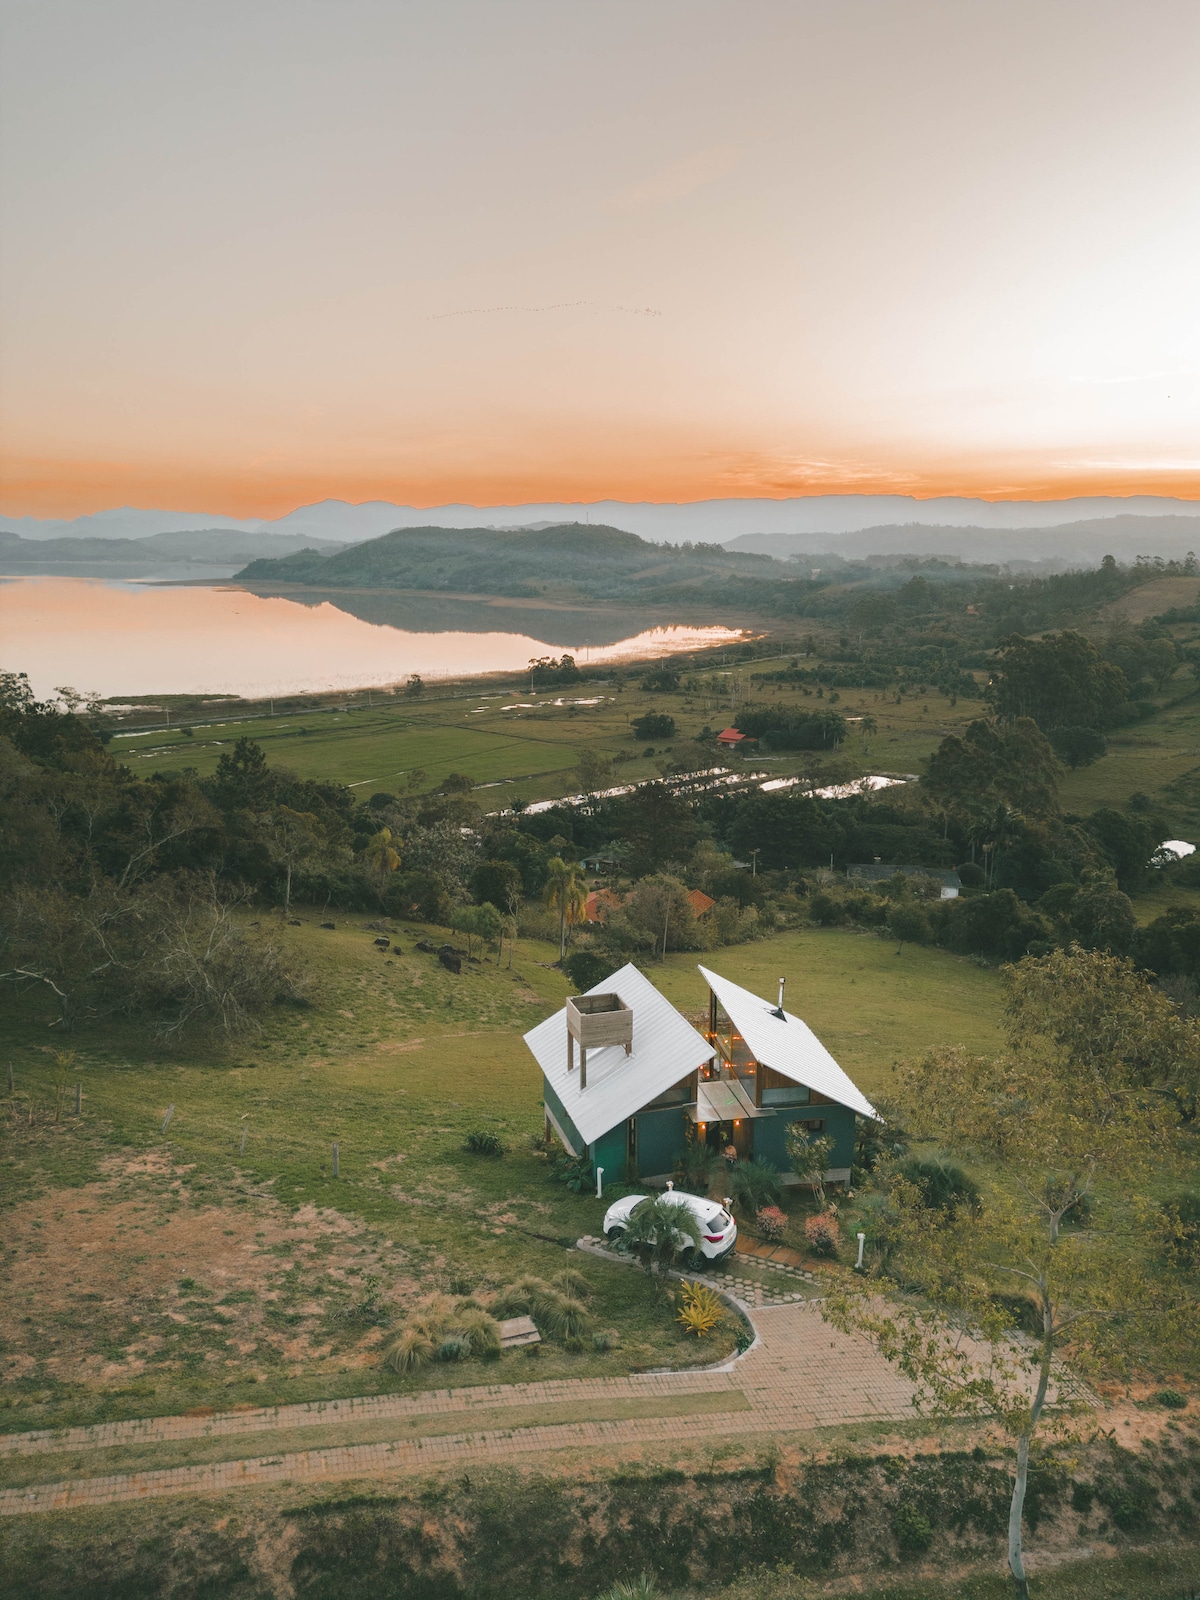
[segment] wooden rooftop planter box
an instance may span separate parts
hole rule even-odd
[[[580,1088],[586,1087],[587,1050],[621,1045],[627,1055],[632,1052],[633,1030],[633,1012],[616,993],[570,996],[566,1003],[568,1071],[573,1070],[575,1043],[580,1047]]]

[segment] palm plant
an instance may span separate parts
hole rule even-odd
[[[363,859],[373,881],[381,906],[384,904],[389,877],[400,867],[401,858],[393,843],[393,835],[386,826],[369,840],[363,851]]]
[[[620,1243],[638,1256],[647,1271],[657,1272],[663,1267],[669,1267],[687,1244],[689,1236],[684,1227],[690,1214],[661,1195],[647,1200],[633,1210]]]
[[[747,1216],[754,1215],[766,1205],[779,1205],[782,1195],[779,1174],[773,1166],[760,1156],[751,1161],[740,1160],[731,1168],[728,1181],[731,1196],[739,1209]]]
[[[553,857],[548,864],[548,877],[543,898],[548,909],[559,912],[560,962],[565,957],[567,928],[582,918],[586,910],[587,897],[582,873],[577,863],[567,863],[560,857]]]

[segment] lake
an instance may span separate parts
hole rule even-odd
[[[381,591],[266,592],[225,584],[168,585],[71,577],[13,577],[0,579],[0,669],[26,672],[39,697],[64,684],[106,698],[160,694],[242,695],[251,698],[398,683],[413,673],[431,679],[524,669],[531,657],[571,652],[582,665],[647,658],[741,639],[741,631],[714,624],[646,626],[645,612]]]

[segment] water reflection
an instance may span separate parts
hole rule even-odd
[[[523,669],[530,657],[569,650],[584,664],[654,655],[737,639],[739,632],[720,626],[644,626],[644,616],[498,602],[373,594],[284,596],[229,586],[162,587],[137,583],[70,578],[14,578],[0,582],[0,668],[27,671],[39,696],[64,683],[108,697],[164,693],[240,694],[252,697],[399,682],[413,672],[431,678]]]

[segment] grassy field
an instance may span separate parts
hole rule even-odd
[[[565,1264],[563,1247],[599,1227],[603,1204],[550,1182],[547,1159],[530,1145],[542,1125],[539,1076],[520,1034],[561,1003],[568,989],[547,948],[523,942],[513,969],[468,965],[458,978],[412,946],[425,929],[397,928],[402,954],[380,954],[361,918],[328,930],[303,913],[302,926],[279,931],[317,980],[311,1008],[278,1010],[260,1040],[233,1053],[174,1053],[116,1025],[77,1041],[74,1061],[56,1061],[44,1002],[28,996],[5,1019],[14,1075],[0,1181],[7,1220],[8,1294],[0,1308],[6,1382],[0,1426],[12,1429],[62,1422],[445,1384],[445,1367],[400,1381],[378,1367],[380,1342],[404,1309],[433,1288],[462,1294],[532,1270],[549,1275]],[[870,1093],[883,1085],[891,1061],[937,1042],[985,1048],[996,1041],[1000,988],[996,975],[938,951],[905,948],[846,930],[802,931],[714,956],[721,972],[770,993],[780,972],[790,975],[789,997]],[[664,1291],[640,1273],[589,1258],[597,1327],[620,1333],[613,1350],[544,1346],[536,1376],[595,1374],[712,1359],[732,1342],[733,1327],[709,1346],[685,1339]],[[684,1008],[700,1004],[702,985],[692,958],[674,957],[651,975]],[[501,1161],[467,1155],[462,1140],[472,1128],[495,1129],[508,1149]],[[497,1381],[497,1368],[470,1362],[454,1382]],[[502,1359],[508,1382],[533,1369],[519,1352]],[[83,1116],[73,1117],[75,1082],[83,1083]],[[377,1319],[362,1312],[373,1293],[383,1306]],[[339,1177],[332,1177],[332,1143],[339,1142]]]
[[[770,659],[730,668],[714,665],[688,672],[685,687],[673,693],[649,693],[619,678],[587,681],[572,690],[529,693],[527,689],[497,689],[485,683],[436,686],[418,701],[376,695],[370,705],[359,695],[341,706],[313,702],[311,709],[272,716],[248,707],[221,712],[229,721],[197,721],[190,737],[177,728],[132,736],[119,732],[110,748],[139,775],[190,766],[207,775],[237,738],[249,734],[263,745],[272,764],[291,768],[305,777],[330,779],[354,786],[364,797],[380,789],[403,793],[415,768],[424,774],[416,788],[430,790],[451,771],[467,773],[479,785],[504,785],[496,805],[569,793],[578,756],[583,749],[633,758],[618,770],[622,782],[656,775],[656,766],[630,728],[631,720],[650,709],[670,712],[679,727],[674,740],[655,749],[655,758],[695,751],[694,737],[706,725],[717,728],[736,720],[736,707],[750,699],[816,709],[818,702],[794,689],[750,685],[750,669],[769,669],[779,661]],[[849,771],[914,772],[947,732],[959,730],[982,710],[979,701],[961,701],[955,706],[935,693],[896,704],[877,691],[845,691],[835,704],[846,716],[872,715],[880,727],[867,746],[854,734],[841,753]],[[751,765],[778,777],[800,770],[798,757],[756,758]]]

